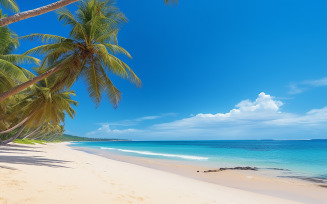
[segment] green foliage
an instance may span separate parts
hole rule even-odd
[[[34,76],[31,72],[19,66],[19,64],[30,63],[39,63],[38,59],[25,55],[11,54],[19,45],[17,35],[7,27],[0,27],[0,93],[4,92],[11,89],[19,84],[27,81]],[[16,95],[11,97],[0,103],[0,130],[6,129],[12,124],[18,123],[17,120],[19,120],[19,116],[12,114],[13,109],[12,105],[14,105],[21,97],[20,95]],[[0,18],[2,17],[2,13],[0,9]]]
[[[91,138],[75,136],[70,135],[66,134],[64,134],[60,137],[59,137],[57,141],[63,142],[64,141],[68,141],[66,142],[71,141],[115,141],[119,140],[122,141],[122,139],[111,139],[95,138]]]
[[[121,25],[127,22],[125,15],[115,6],[115,2],[111,0],[89,0],[80,2],[78,9],[74,14],[65,8],[58,10],[58,19],[65,25],[71,28],[69,37],[64,37],[47,34],[32,34],[22,38],[32,40],[38,39],[43,44],[34,48],[21,55],[12,53],[19,45],[18,36],[7,27],[0,27],[0,93],[5,92],[36,77],[33,73],[19,66],[29,62],[40,66],[34,69],[38,75],[56,67],[61,67],[59,71],[47,78],[39,81],[23,91],[0,102],[0,141],[14,137],[16,133],[20,134],[18,138],[31,138],[29,139],[15,139],[16,143],[36,143],[41,139],[48,142],[61,141],[111,141],[116,139],[100,139],[86,138],[66,135],[62,136],[64,131],[65,116],[69,115],[72,119],[76,113],[72,106],[79,104],[71,98],[76,94],[69,89],[78,78],[83,78],[87,85],[88,94],[98,106],[104,94],[116,108],[121,98],[121,93],[112,82],[109,75],[113,74],[130,81],[140,87],[141,81],[127,64],[118,58],[119,54],[132,58],[128,51],[118,45],[117,36]],[[18,12],[18,8],[14,0],[0,0],[0,6]],[[44,57],[41,63],[37,58],[29,56],[29,54],[37,55]],[[5,16],[0,8],[0,19]]]
[[[124,141],[120,139],[108,139],[94,138],[90,138],[75,136],[64,134],[63,135],[58,137],[54,140],[50,141],[33,139],[17,139],[13,141],[14,143],[21,144],[27,144],[31,145],[38,144],[43,144],[43,145],[50,142],[51,143],[68,142],[85,141],[115,141],[119,140],[120,141]]]
[[[19,64],[30,63],[39,64],[39,60],[33,57],[27,55],[11,54],[14,50],[18,48],[19,44],[17,35],[6,26],[4,27],[0,27],[0,78],[6,78],[6,80],[0,80],[2,81],[6,81],[6,84],[0,84],[0,92],[3,92],[11,88],[13,83],[21,83],[26,82],[30,78],[35,76],[31,72],[18,66]],[[2,17],[2,13],[0,9],[0,18]]]
[[[43,124],[50,124],[57,127],[60,123],[65,121],[65,113],[68,114],[72,119],[76,113],[74,109],[71,106],[73,105],[77,107],[78,103],[70,98],[75,95],[75,91],[63,90],[52,92],[51,88],[52,84],[46,79],[41,81],[35,85],[33,90],[29,93],[25,94],[26,95],[20,102],[15,105],[17,106],[16,110],[20,112],[24,112],[26,116],[32,114],[32,115],[25,125],[37,127]]]
[[[31,141],[38,144],[45,144],[48,142],[44,140],[29,140]],[[25,140],[26,140],[26,139],[25,138]]]
[[[47,142],[43,140],[39,140],[25,139],[17,139],[13,141],[14,143],[21,144],[27,144],[31,145],[38,144],[43,144],[43,145]]]
[[[31,54],[46,55],[37,73],[41,74],[45,71],[59,66],[64,66],[61,70],[55,74],[52,90],[57,91],[65,87],[67,88],[71,87],[78,77],[82,77],[86,83],[89,95],[97,106],[100,102],[104,93],[115,108],[121,99],[121,93],[114,85],[109,77],[110,72],[123,78],[127,78],[138,86],[141,86],[141,81],[129,66],[114,55],[121,54],[131,58],[131,55],[123,48],[118,45],[117,36],[121,24],[127,22],[125,15],[115,6],[113,1],[88,0],[90,1],[80,1],[79,7],[75,14],[71,13],[68,9],[62,9],[58,10],[59,19],[63,24],[71,27],[69,38],[46,34],[33,34],[23,37],[29,40],[39,39],[43,44],[26,52],[25,54]]]

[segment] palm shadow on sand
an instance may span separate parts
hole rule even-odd
[[[38,150],[40,148],[38,147],[33,147],[20,145],[16,145],[12,144],[14,145],[0,146],[0,168],[15,170],[15,168],[9,167],[5,164],[22,164],[27,165],[42,166],[46,166],[56,168],[70,168],[64,165],[70,163],[70,161],[51,159],[40,156],[26,156],[22,155],[16,156],[6,155],[2,155],[2,153],[14,153],[25,154],[25,152],[43,152]]]

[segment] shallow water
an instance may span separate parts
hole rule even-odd
[[[275,168],[287,170],[285,176],[311,177],[320,178],[327,182],[327,140],[234,140],[230,141],[222,140],[217,141],[126,141],[104,142],[76,142],[71,145],[75,146],[102,149],[125,155],[141,157],[175,160],[183,160],[196,163],[198,165],[217,167],[252,166],[263,168]]]

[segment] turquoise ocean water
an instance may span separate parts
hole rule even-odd
[[[72,144],[72,146],[92,148],[100,149],[114,152],[114,153],[132,156],[174,160],[181,160],[195,163],[201,165],[215,167],[254,166],[264,169],[270,169],[275,168],[287,170],[289,176],[307,177],[320,179],[327,182],[327,140],[236,140],[229,141],[223,140],[218,141],[126,141],[104,142],[77,142]]]

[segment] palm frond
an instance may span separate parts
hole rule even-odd
[[[54,44],[50,44],[42,45],[38,46],[29,50],[22,54],[24,55],[33,54],[33,55],[46,54],[62,47],[63,47],[65,46],[61,43],[52,43]]]
[[[6,26],[2,27],[0,27],[0,54],[7,54],[11,52],[19,46],[19,42],[16,34]]]
[[[27,80],[27,78],[22,70],[17,66],[5,60],[1,59],[0,60],[0,69],[2,73],[6,73],[7,77],[9,77],[13,79],[20,81],[18,82],[23,82]]]
[[[118,29],[114,29],[112,30],[111,30],[107,32],[104,33],[106,34],[102,34],[102,33],[97,36],[97,38],[95,38],[95,42],[101,43],[99,44],[113,42],[114,44],[118,44],[117,36],[118,32]]]
[[[99,72],[98,63],[97,65],[93,59],[88,68],[84,71],[84,77],[87,83],[88,87],[88,91],[89,95],[96,105],[97,106],[98,106],[101,100],[102,96],[101,94],[103,90],[105,85],[105,80],[104,82],[103,78]]]
[[[5,8],[15,12],[19,12],[19,10],[18,6],[14,0],[0,0],[1,5]]]
[[[132,56],[123,48],[117,45],[113,44],[103,43],[103,45],[105,45],[113,54],[117,54],[119,53],[123,54],[132,59]]]
[[[96,47],[99,48],[97,53],[102,61],[106,66],[108,70],[119,76],[123,78],[127,78],[132,82],[136,84],[137,86],[141,86],[141,81],[129,66],[125,63],[113,55],[109,54],[105,46],[101,44],[97,44]]]
[[[34,74],[28,70],[23,68],[19,66],[16,67],[20,68],[25,75],[29,80],[35,77],[35,74]]]
[[[64,25],[68,25],[72,26],[72,31],[71,29],[70,35],[71,37],[79,40],[86,39],[87,39],[86,37],[87,35],[85,30],[82,24],[75,20],[75,19],[72,13],[66,8],[62,8],[57,11],[59,21],[63,21],[64,23]]]
[[[34,57],[28,56],[29,55],[12,54],[9,54],[5,55],[0,55],[0,59],[2,59],[15,64],[27,63],[31,63],[38,64],[40,63],[40,60]]]
[[[48,42],[59,43],[65,41],[63,40],[68,40],[68,38],[63,37],[55,35],[45,34],[36,33],[32,34],[20,37],[20,39],[27,40],[31,40],[31,41],[35,40],[39,40],[43,43],[50,43]]]
[[[104,71],[103,69],[101,70],[100,70],[103,77],[104,77],[105,83],[106,85],[104,90],[103,90],[106,94],[108,98],[109,101],[113,104],[114,108],[117,108],[120,102],[121,98],[121,93],[114,85],[107,75]]]

